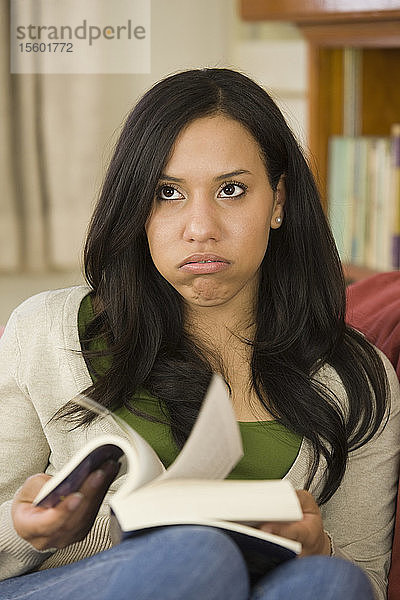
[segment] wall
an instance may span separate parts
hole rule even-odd
[[[307,118],[307,66],[306,43],[300,32],[293,24],[276,22],[255,23],[251,24],[237,22],[237,29],[236,41],[232,49],[232,61],[236,68],[241,69],[252,77],[270,93],[281,109],[298,140],[307,152],[308,123]]]

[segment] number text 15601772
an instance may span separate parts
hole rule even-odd
[[[47,43],[43,42],[38,43],[38,42],[27,42],[18,44],[20,52],[43,52],[47,52],[51,53],[60,52],[73,52],[73,43],[69,42],[51,42]]]

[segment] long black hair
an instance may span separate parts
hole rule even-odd
[[[363,337],[345,325],[345,286],[339,257],[323,211],[313,177],[298,144],[279,110],[267,92],[243,74],[227,69],[204,69],[177,73],[159,82],[146,93],[128,116],[116,147],[88,233],[84,256],[86,277],[95,297],[96,315],[87,330],[83,350],[86,360],[91,361],[96,355],[89,347],[89,341],[100,336],[108,343],[105,352],[111,359],[111,367],[96,380],[90,392],[97,401],[111,409],[124,405],[135,413],[134,392],[144,388],[161,401],[177,445],[182,446],[195,420],[212,371],[207,355],[185,331],[182,297],[159,273],[152,262],[144,228],[152,209],[156,188],[177,137],[184,127],[195,119],[215,114],[225,115],[238,121],[251,133],[261,149],[271,187],[274,191],[283,175],[287,194],[281,228],[271,230],[268,248],[261,266],[256,319],[256,331],[252,346],[251,370],[253,386],[261,402],[276,419],[311,442],[314,452],[308,484],[312,481],[322,455],[327,461],[326,480],[318,501],[326,502],[337,489],[344,474],[348,452],[367,442],[377,431],[387,411],[387,381],[384,367],[376,352]],[[317,377],[318,370],[325,365],[333,366],[340,378],[348,396],[347,406]],[[93,417],[87,412],[80,421],[88,423]]]

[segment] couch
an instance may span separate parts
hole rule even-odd
[[[368,339],[385,353],[392,363],[400,380],[400,271],[394,271],[375,275],[347,287],[347,310],[346,319],[349,324],[363,333]],[[398,495],[396,514],[396,521],[392,551],[392,559],[389,578],[388,600],[400,600],[400,504]]]

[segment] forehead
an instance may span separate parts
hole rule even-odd
[[[188,167],[211,170],[219,170],[243,168],[264,169],[261,150],[257,142],[250,132],[239,122],[232,118],[219,114],[196,119],[188,124],[180,133],[175,142],[169,159],[167,163],[167,169],[180,170]]]

